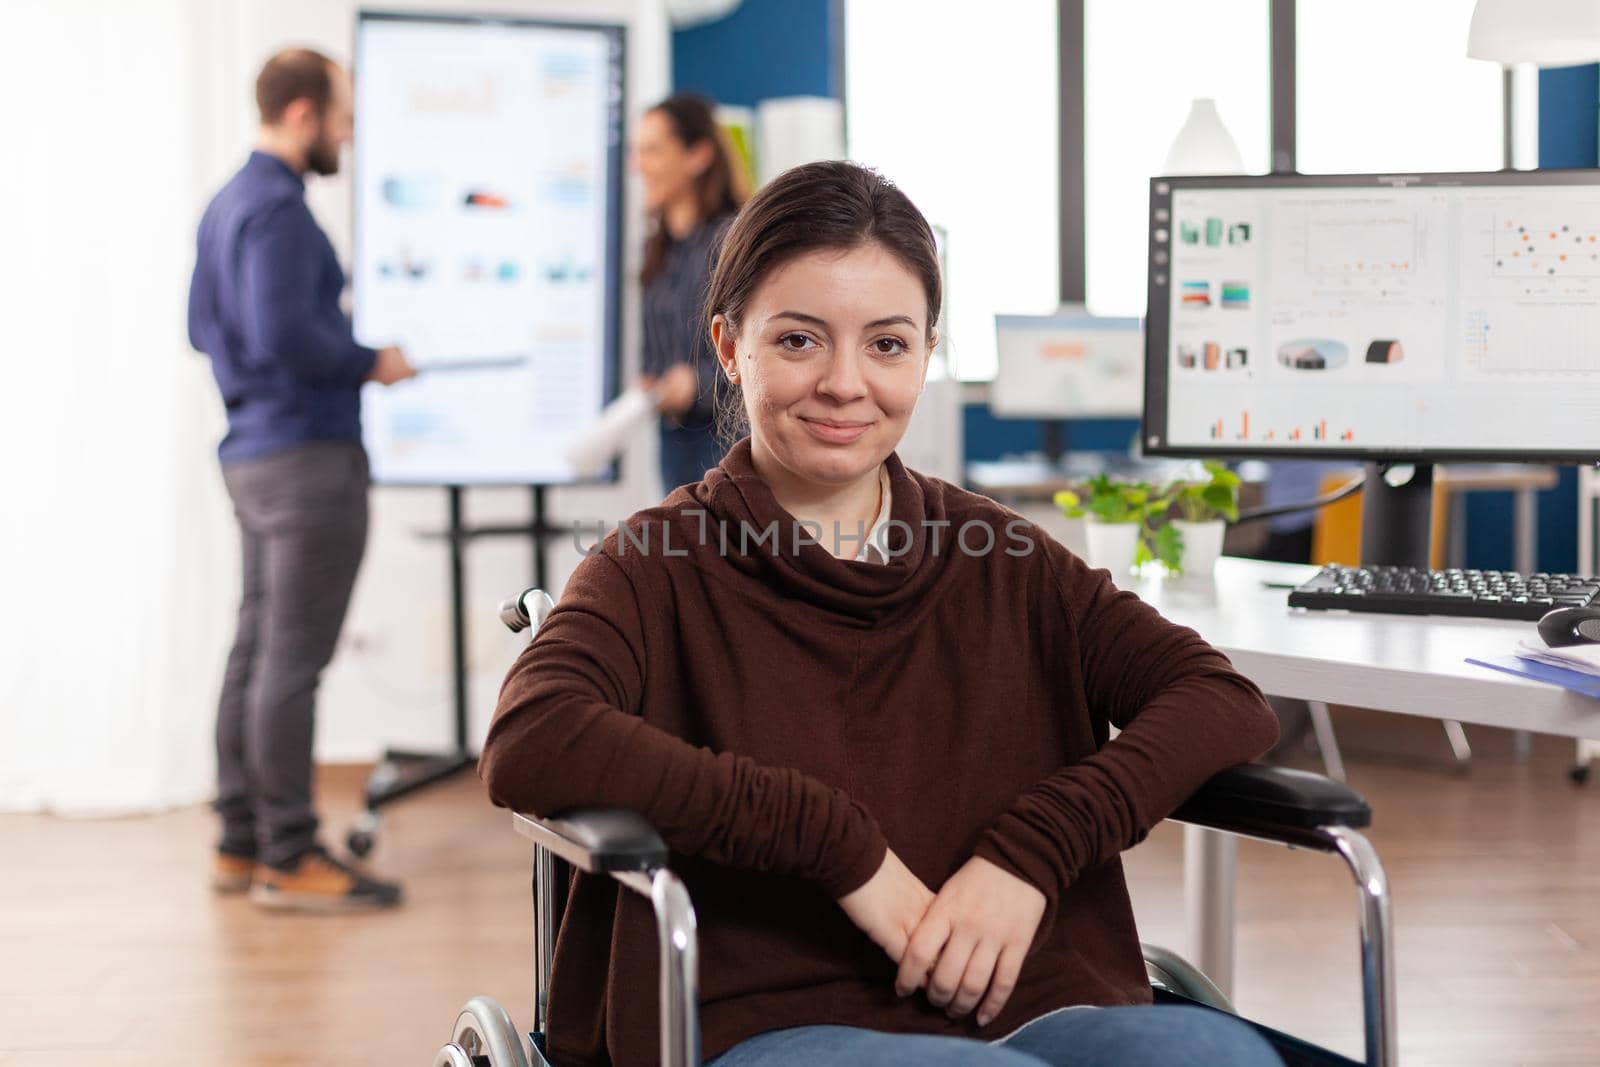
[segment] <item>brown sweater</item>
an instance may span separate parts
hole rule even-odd
[[[1172,624],[998,503],[908,470],[891,455],[893,561],[884,564],[837,560],[816,544],[796,546],[789,517],[753,469],[747,440],[701,482],[634,516],[574,572],[556,608],[508,675],[479,767],[497,804],[544,815],[577,806],[616,806],[641,812],[660,830],[699,915],[703,1055],[708,1059],[760,1031],[818,1023],[995,1038],[1060,1005],[1146,1003],[1150,996],[1119,857],[1215,772],[1259,756],[1276,738],[1276,721],[1256,688],[1192,631]],[[896,998],[893,962],[846,918],[835,899],[863,884],[880,865],[887,844],[934,891],[975,853],[1040,887],[1049,904],[1014,995],[988,1027],[949,1019],[921,996]],[[551,994],[551,1046],[561,1064],[651,1064],[657,1056],[656,934],[648,902],[606,879],[577,875],[558,941]],[[782,542],[756,541],[776,521]]]

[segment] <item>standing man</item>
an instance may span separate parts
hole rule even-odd
[[[367,380],[390,385],[416,373],[398,348],[370,349],[357,344],[339,302],[346,281],[333,249],[304,202],[304,174],[336,174],[341,147],[353,138],[352,87],[346,71],[315,51],[295,48],[269,59],[255,84],[261,124],[255,152],[212,200],[201,222],[188,313],[191,344],[210,357],[227,412],[228,431],[219,448],[223,476],[241,529],[243,586],[236,637],[228,659],[217,716],[218,810],[223,825],[211,881],[220,892],[251,890],[251,900],[265,907],[327,911],[393,906],[400,901],[400,887],[367,876],[320,846],[311,792],[315,693],[321,671],[331,659],[364,549],[368,519],[368,468],[360,431],[360,389]]]

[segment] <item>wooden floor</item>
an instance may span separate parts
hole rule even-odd
[[[393,809],[376,866],[405,880],[409,904],[393,914],[335,919],[262,914],[241,898],[213,899],[203,877],[214,828],[204,809],[115,822],[0,817],[0,1066],[428,1065],[461,1003],[474,993],[492,993],[525,1023],[531,979],[527,859],[521,842],[469,777]],[[1379,817],[1372,835],[1388,867],[1395,899],[1402,1063],[1600,1065],[1600,783],[1578,790],[1565,779],[1571,743],[1541,737],[1530,761],[1516,762],[1506,733],[1469,730],[1478,757],[1469,775],[1456,774],[1437,723],[1341,710],[1338,721],[1353,784],[1367,793]],[[1239,1005],[1247,1014],[1356,1055],[1361,1047],[1354,891],[1340,866],[1327,857],[1248,843],[1241,845]],[[1179,831],[1163,826],[1128,859],[1144,939],[1183,946]],[[359,770],[339,767],[321,775],[321,797],[333,828],[346,826],[358,791]]]

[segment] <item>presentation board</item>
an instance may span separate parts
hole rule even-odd
[[[390,484],[563,484],[576,479],[564,453],[618,391],[624,31],[621,26],[362,11],[358,16],[355,55],[355,164],[354,321],[357,339],[372,346],[399,344],[419,371],[417,378],[387,388],[368,384],[363,395],[364,429],[375,481]]]

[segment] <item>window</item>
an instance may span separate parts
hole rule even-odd
[[[1468,31],[1475,0],[1435,0],[1427,4],[1396,3],[1391,0],[1321,0],[1297,4],[1297,168],[1307,173],[1479,170],[1500,169],[1503,159],[1501,67],[1465,56]]]
[[[849,0],[845,6],[845,86],[850,157],[893,179],[947,237],[947,329],[952,372],[963,380],[990,380],[996,367],[994,316],[998,313],[1047,313],[1057,306],[1059,293],[1057,21],[1054,0],[1009,0],[1001,5],[930,4],[916,0]]]
[[[1096,315],[1143,316],[1145,312],[1149,178],[1162,172],[1169,149],[1196,98],[1214,98],[1221,120],[1239,146],[1246,172],[1269,170],[1269,21],[1267,0],[1216,0],[1202,5],[1185,0],[1145,0],[1139,3],[1085,0],[1085,96],[1086,306]]]

